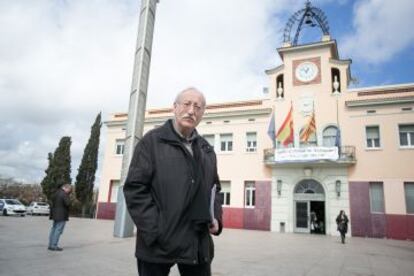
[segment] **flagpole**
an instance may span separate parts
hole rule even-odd
[[[291,102],[291,125],[292,123],[293,125],[292,131],[293,129],[293,148],[295,148],[295,132],[296,134],[295,128],[295,124],[294,124],[293,123],[294,119],[293,103],[292,99]]]
[[[338,105],[338,96],[336,96],[336,115],[338,130],[339,128],[339,113],[338,108],[339,110]]]
[[[335,143],[338,149],[338,157],[340,160],[341,156],[341,131],[339,121],[339,95],[335,95],[336,99],[336,110],[337,128],[337,132],[335,140]]]

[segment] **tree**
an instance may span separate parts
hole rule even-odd
[[[48,196],[52,194],[51,193],[50,191],[53,186],[51,174],[51,169],[53,161],[53,155],[52,153],[48,153],[48,166],[46,170],[45,171],[46,175],[41,182],[41,186],[44,194],[46,195],[47,199],[51,198]]]
[[[70,151],[71,141],[71,137],[65,136],[61,138],[58,146],[55,151],[53,155],[50,153],[48,154],[49,164],[46,170],[46,175],[41,183],[44,193],[49,201],[51,201],[52,197],[59,188],[64,184],[71,183],[71,158]]]
[[[85,217],[86,213],[86,209],[92,205],[93,187],[94,187],[95,175],[97,169],[97,165],[99,145],[100,138],[101,120],[101,113],[99,113],[96,118],[94,123],[91,128],[91,133],[87,144],[85,148],[81,163],[78,170],[78,174],[76,178],[75,186],[76,198],[81,202],[82,206],[82,216]]]

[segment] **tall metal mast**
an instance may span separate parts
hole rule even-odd
[[[134,65],[129,105],[127,127],[122,165],[121,178],[121,185],[119,188],[116,209],[114,232],[114,237],[129,237],[133,236],[134,224],[127,211],[125,200],[123,192],[123,188],[135,146],[141,138],[143,134],[143,130],[149,77],[152,46],[153,35],[155,19],[156,6],[159,0],[141,0],[141,6]]]

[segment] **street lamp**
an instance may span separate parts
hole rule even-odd
[[[282,180],[277,180],[277,185],[276,189],[277,187],[277,192],[279,196],[281,195],[282,187]]]
[[[340,197],[341,189],[341,182],[340,180],[336,180],[335,186],[336,194],[337,192],[337,197]]]

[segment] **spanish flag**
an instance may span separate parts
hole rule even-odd
[[[313,112],[307,126],[301,130],[300,137],[301,142],[308,142],[310,136],[316,132],[316,126],[315,117],[315,113]]]
[[[289,112],[278,132],[276,136],[277,140],[285,146],[289,145],[289,144],[293,143],[294,139],[293,120],[292,115],[293,111],[293,107],[292,104]]]

